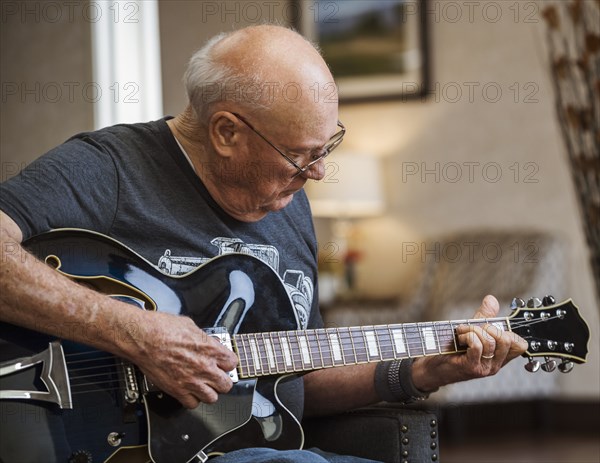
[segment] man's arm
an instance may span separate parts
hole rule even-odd
[[[2,252],[0,260],[0,320],[62,338],[67,338],[116,355],[132,361],[162,390],[176,398],[186,407],[193,408],[200,402],[212,403],[217,400],[217,392],[227,392],[233,385],[227,372],[233,369],[237,362],[236,356],[198,328],[190,318],[155,312],[149,312],[111,298],[77,284],[40,261],[21,247],[22,233],[19,226],[7,215],[0,210],[0,244]]]
[[[461,381],[494,375],[509,361],[522,354],[527,349],[527,342],[514,333],[501,331],[491,327],[459,326],[457,330],[459,344],[467,346],[466,352],[460,354],[431,356],[419,358],[412,365],[412,379],[416,388],[425,393],[437,390],[441,386]],[[354,366],[322,370],[305,375],[305,413],[309,415],[330,414],[344,411],[382,401],[375,389],[375,364],[363,364]],[[474,318],[492,318],[497,315],[499,308],[497,300],[491,296],[486,296]]]

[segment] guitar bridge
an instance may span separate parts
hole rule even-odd
[[[135,367],[132,363],[121,361],[121,373],[125,386],[125,393],[124,397],[126,402],[131,404],[137,402],[140,396],[140,392],[136,375]]]
[[[42,370],[40,378],[48,391],[4,390],[0,390],[0,400],[8,399],[37,400],[55,403],[62,409],[72,409],[73,407],[68,374],[63,349],[59,341],[54,341],[49,343],[48,349],[29,357],[23,357],[6,362],[0,363],[0,377],[11,375],[33,367],[42,362]]]

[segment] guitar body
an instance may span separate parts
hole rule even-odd
[[[202,404],[194,410],[185,409],[177,401],[149,385],[146,390],[144,380],[130,364],[106,354],[66,341],[49,346],[54,339],[36,332],[7,324],[0,324],[0,365],[5,372],[15,367],[15,359],[25,359],[34,365],[0,377],[2,399],[0,461],[50,461],[67,462],[71,457],[89,453],[95,461],[148,461],[148,452],[155,463],[187,462],[197,454],[219,453],[250,446],[263,446],[282,449],[299,448],[304,444],[302,430],[294,415],[278,400],[278,388],[298,387],[292,377],[253,379],[240,379],[228,394],[221,395],[216,405]],[[233,333],[297,330],[298,324],[290,299],[278,275],[267,265],[255,257],[241,254],[224,255],[208,262],[192,273],[181,277],[165,275],[127,247],[101,234],[73,229],[48,232],[28,240],[25,247],[62,273],[81,283],[147,310],[156,310],[190,317],[201,328],[222,327]],[[60,327],[67,337],[69,330],[83,330],[91,339],[94,335],[94,325]],[[43,394],[56,388],[60,397],[28,398],[23,390]],[[66,360],[66,384],[61,384],[59,362],[60,346]],[[66,405],[68,388],[72,397],[72,410]],[[49,363],[55,372],[48,375]],[[293,407],[301,410],[301,401]],[[18,397],[6,397],[10,393]]]

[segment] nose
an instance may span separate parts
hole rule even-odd
[[[318,181],[323,179],[325,175],[325,161],[326,160],[322,159],[317,162],[308,168],[307,170],[300,174],[303,178]]]

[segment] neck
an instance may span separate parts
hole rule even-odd
[[[173,119],[166,121],[173,134],[184,148],[190,157],[202,158],[206,151],[205,147],[207,142],[206,127],[199,122],[192,109],[188,106],[184,111]]]
[[[237,210],[231,206],[239,203],[239,198],[244,195],[244,191],[240,191],[224,174],[228,171],[225,161],[211,149],[206,126],[199,121],[192,108],[188,106],[183,112],[173,119],[166,121],[173,135],[182,146],[189,158],[196,173],[215,202],[228,214],[238,220],[246,222],[255,222],[265,217],[267,211],[257,210]]]
[[[166,121],[173,135],[182,147],[189,158],[194,170],[196,174],[201,180],[214,198],[210,178],[214,178],[213,171],[218,163],[217,155],[211,155],[208,145],[208,141],[205,126],[199,122],[190,106],[184,111],[173,119]]]
[[[295,331],[283,331],[268,333],[255,333],[235,334],[233,338],[240,362],[238,368],[241,377],[250,377],[286,373],[294,373],[332,367],[399,359],[454,353],[465,351],[466,347],[459,343],[455,330],[458,325],[465,324],[482,326],[489,324],[504,332],[511,329],[507,318],[450,321],[397,324],[343,328],[330,328]]]

